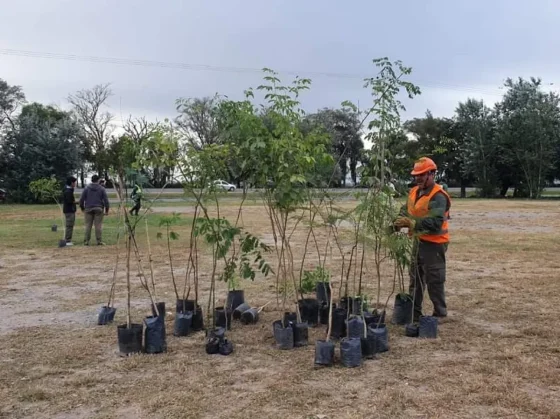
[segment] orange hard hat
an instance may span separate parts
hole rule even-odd
[[[414,167],[411,173],[414,176],[422,174],[428,172],[437,170],[437,166],[433,160],[427,157],[422,157],[416,161],[414,165]]]

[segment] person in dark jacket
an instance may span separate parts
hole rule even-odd
[[[105,245],[102,241],[102,224],[104,215],[108,215],[109,211],[109,202],[105,188],[99,185],[99,175],[93,175],[91,179],[91,183],[86,187],[82,193],[79,203],[81,210],[85,212],[85,232],[84,245],[88,246],[90,241],[92,225],[95,225],[95,230],[97,245]]]
[[[66,246],[71,246],[73,245],[72,241],[73,231],[75,223],[76,203],[74,195],[74,189],[78,180],[74,177],[70,177],[66,179],[66,184],[63,191],[63,211],[65,218],[65,234]]]

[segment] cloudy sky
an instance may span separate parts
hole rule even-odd
[[[472,96],[494,103],[504,91],[499,88],[506,77],[537,76],[560,90],[560,0],[544,0],[422,0],[381,1],[287,0],[158,1],[150,0],[0,0],[0,78],[23,87],[29,100],[67,107],[66,97],[69,93],[101,83],[112,83],[113,95],[109,109],[120,119],[131,114],[155,119],[175,116],[175,98],[212,95],[216,92],[240,99],[244,88],[259,85],[261,68],[266,66],[278,70],[285,81],[295,73],[314,79],[312,89],[302,97],[306,111],[338,106],[343,100],[351,100],[363,107],[370,103],[369,93],[361,87],[363,77],[376,74],[370,59],[382,56],[401,60],[414,69],[410,79],[422,88],[423,95],[407,103],[405,118],[422,116],[428,108],[437,116],[451,116],[458,102]],[[141,65],[125,64],[140,59]],[[97,57],[94,63],[84,57]]]

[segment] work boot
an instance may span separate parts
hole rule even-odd
[[[104,242],[100,241],[96,243],[98,244],[96,245],[100,246],[104,246],[106,244]]]
[[[84,241],[84,246],[89,246],[89,242],[88,241]]]

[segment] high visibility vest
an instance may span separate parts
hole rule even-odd
[[[449,241],[448,223],[449,211],[448,209],[451,205],[451,201],[449,196],[440,185],[435,184],[429,194],[422,196],[416,201],[418,186],[411,189],[407,203],[407,210],[410,215],[416,219],[424,218],[429,216],[429,203],[430,201],[436,193],[441,193],[447,198],[447,208],[444,215],[444,220],[440,231],[423,234],[418,235],[419,240],[429,242],[441,244],[448,243]],[[409,232],[409,236],[413,236],[413,232]]]

